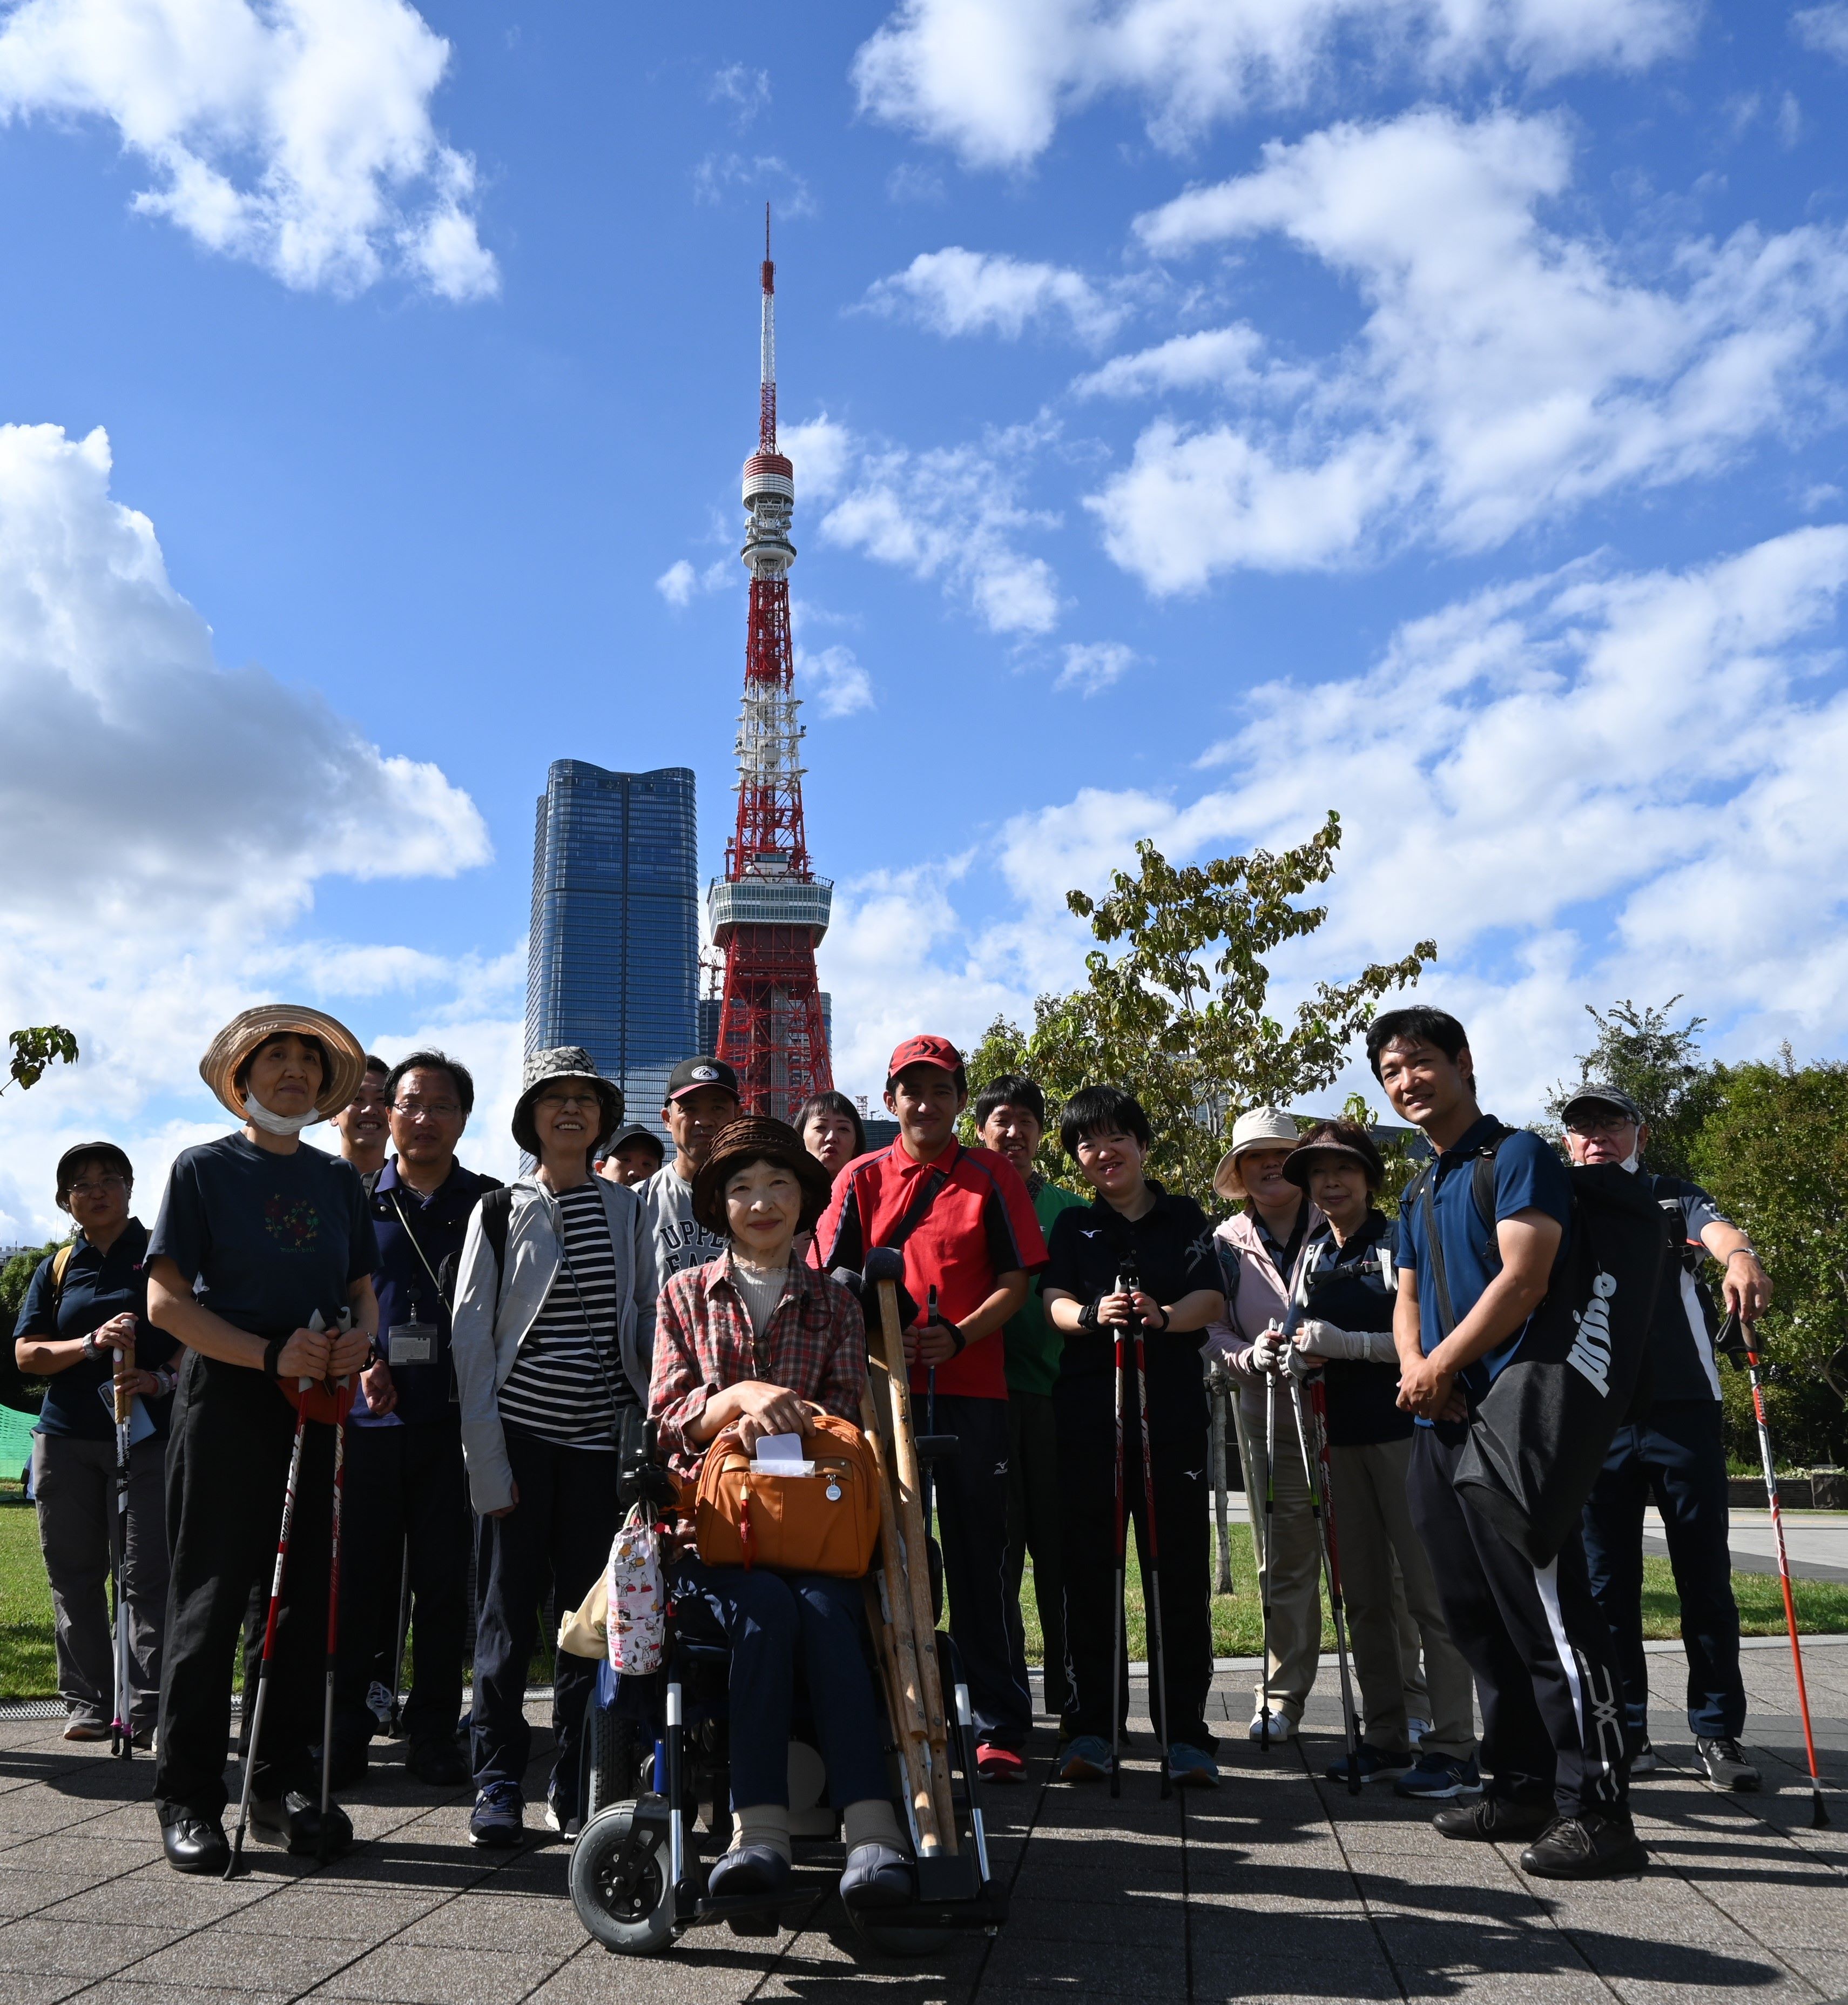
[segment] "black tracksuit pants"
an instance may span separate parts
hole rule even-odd
[[[163,1824],[184,1813],[216,1820],[224,1810],[233,1661],[250,1606],[268,1602],[296,1418],[280,1389],[262,1373],[188,1353],[176,1399],[167,1456],[167,1520],[171,1562],[153,1793]],[[311,1422],[306,1429],[276,1639],[254,1782],[256,1797],[271,1800],[296,1789],[318,1796],[319,1770],[308,1751],[321,1738],[325,1664],[335,1429]],[[264,1628],[259,1621],[245,1643],[244,1694],[254,1704]]]
[[[1648,1733],[1648,1683],[1643,1635],[1643,1530],[1645,1506],[1653,1499],[1661,1512],[1681,1609],[1681,1628],[1688,1664],[1686,1701],[1688,1729],[1699,1736],[1738,1738],[1745,1725],[1746,1700],[1740,1671],[1739,1617],[1730,1578],[1729,1509],[1721,1406],[1717,1400],[1657,1402],[1643,1424],[1619,1428],[1584,1514],[1583,1534],[1590,1581],[1611,1629],[1622,1677],[1626,1719],[1634,1743]]]
[[[408,1540],[412,1606],[411,1689],[403,1719],[412,1749],[452,1743],[461,1704],[468,1612],[468,1568],[473,1532],[458,1420],[447,1417],[394,1427],[349,1427],[346,1448],[340,1645],[336,1672],[335,1732],[340,1745],[363,1747],[377,1726],[366,1698],[374,1677],[392,1684],[405,1547]]]
[[[1407,1487],[1413,1519],[1430,1562],[1450,1637],[1472,1670],[1485,1724],[1480,1756],[1496,1796],[1552,1795],[1560,1815],[1620,1810],[1627,1803],[1627,1774],[1620,1686],[1609,1629],[1588,1585],[1583,1543],[1575,1534],[1549,1568],[1538,1569],[1454,1489],[1453,1477],[1466,1431],[1461,1427],[1418,1427]]]
[[[957,1436],[958,1452],[935,1463],[930,1475],[949,1606],[949,1629],[962,1660],[979,1741],[1022,1750],[1032,1730],[1032,1703],[1019,1623],[1017,1589],[1011,1601],[1007,1533],[1010,1452],[1008,1402],[1005,1399],[938,1394],[932,1428],[927,1393],[914,1391],[911,1406],[916,1431]]]
[[[1134,1366],[1127,1374],[1124,1424],[1124,1482],[1148,1606],[1150,1580],[1159,1578],[1165,1659],[1163,1685],[1166,1740],[1212,1751],[1218,1745],[1203,1716],[1212,1673],[1209,1563],[1208,1406],[1198,1354],[1189,1343],[1176,1357],[1150,1356],[1147,1390],[1159,1568],[1151,1561]],[[1117,1615],[1115,1587],[1116,1434],[1113,1373],[1061,1378],[1054,1393],[1061,1511],[1065,1663],[1071,1700],[1064,1722],[1069,1735],[1111,1739],[1110,1698]]]

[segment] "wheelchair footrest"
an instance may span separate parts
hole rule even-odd
[[[917,1859],[915,1864],[920,1905],[973,1899],[980,1891],[979,1862],[972,1848],[966,1847],[955,1855],[942,1854]]]

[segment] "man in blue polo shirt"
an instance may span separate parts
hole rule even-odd
[[[452,1371],[445,1262],[460,1255],[469,1218],[481,1195],[499,1180],[461,1168],[454,1153],[473,1104],[473,1081],[466,1068],[440,1052],[417,1051],[391,1069],[385,1080],[394,1157],[379,1171],[370,1201],[381,1265],[373,1278],[379,1303],[379,1356],[363,1376],[349,1434],[345,1484],[350,1538],[342,1554],[341,1642],[336,1674],[335,1745],[337,1775],[356,1780],[367,1766],[366,1744],[378,1723],[367,1698],[380,1666],[394,1685],[399,1669],[393,1662],[406,1560],[413,1607],[412,1686],[404,1716],[409,1771],[430,1784],[455,1788],[471,1781],[470,1768],[454,1743],[467,1642],[467,1576],[472,1527]]]
[[[1564,1266],[1573,1217],[1571,1179],[1555,1150],[1531,1132],[1507,1130],[1481,1111],[1464,1027],[1446,1012],[1421,1006],[1385,1013],[1369,1027],[1367,1055],[1394,1109],[1423,1132],[1436,1157],[1401,1199],[1395,1336],[1401,1364],[1400,1404],[1418,1419],[1407,1487],[1414,1521],[1430,1559],[1446,1622],[1475,1678],[1484,1722],[1481,1764],[1493,1777],[1480,1800],[1439,1810],[1433,1822],[1446,1837],[1495,1842],[1531,1840],[1520,1856],[1524,1869],[1540,1877],[1586,1878],[1635,1871],[1643,1861],[1628,1809],[1621,1689],[1610,1632],[1588,1584],[1583,1546],[1576,1534],[1549,1566],[1538,1569],[1453,1487],[1471,1412],[1519,1347],[1531,1319]],[[1475,1168],[1484,1155],[1493,1156],[1493,1217],[1477,1206]]]

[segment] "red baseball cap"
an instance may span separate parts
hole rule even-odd
[[[931,1066],[960,1077],[964,1074],[964,1062],[958,1049],[947,1039],[924,1033],[904,1040],[892,1051],[887,1068],[887,1087],[906,1067],[920,1064]]]

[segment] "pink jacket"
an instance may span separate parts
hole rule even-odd
[[[1289,1301],[1289,1277],[1278,1274],[1249,1209],[1242,1209],[1215,1228],[1215,1243],[1226,1286],[1229,1319],[1208,1325],[1203,1351],[1208,1362],[1222,1361],[1236,1375],[1248,1397],[1255,1399],[1258,1381],[1247,1362],[1253,1341],[1264,1328],[1282,1324]],[[1324,1220],[1312,1203],[1308,1208],[1304,1244],[1313,1237]]]

